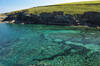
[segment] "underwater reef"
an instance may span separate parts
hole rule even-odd
[[[0,64],[3,66],[99,66],[100,64],[100,34],[99,36],[100,32],[99,31],[83,30],[41,30],[43,29],[39,30],[39,29],[37,30],[33,28],[30,28],[29,30],[30,24],[27,28],[25,25],[16,26],[12,24],[9,24],[9,28],[12,28],[9,30],[14,30],[6,36],[10,38],[8,40],[5,36],[5,41],[4,38],[0,38],[1,39],[4,41],[1,41],[0,44],[2,43],[3,45],[0,45],[1,48],[0,53]],[[12,37],[9,35],[10,34],[12,34]],[[33,26],[32,24],[31,26]],[[35,27],[36,29],[36,26]]]

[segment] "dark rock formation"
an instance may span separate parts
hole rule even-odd
[[[72,44],[68,46],[72,47],[70,48],[65,49],[63,52],[58,53],[54,55],[51,55],[50,53],[50,56],[46,57],[38,58],[33,59],[33,61],[39,61],[48,60],[52,60],[59,56],[63,56],[72,55],[76,54],[84,56],[84,57],[87,56],[88,52],[90,52],[90,50],[84,47],[80,46],[72,45]],[[73,49],[75,52],[72,52]],[[48,55],[49,55],[49,54],[48,54]]]
[[[67,14],[64,15],[63,12],[59,11],[60,12],[46,13],[45,12],[40,14],[41,15],[31,14],[26,14],[25,12],[21,12],[10,15],[8,15],[8,17],[3,20],[6,21],[12,22],[13,20],[16,22],[13,22],[18,24],[20,23],[29,24],[39,24],[54,25],[67,25],[71,26],[72,25],[76,25],[91,26],[93,27],[100,26],[100,22],[99,24],[100,20],[100,13],[98,12],[87,12],[83,14],[77,14],[73,15]]]
[[[82,15],[83,21],[84,19],[86,23],[90,25],[88,26],[100,26],[100,13],[98,12],[87,12]]]

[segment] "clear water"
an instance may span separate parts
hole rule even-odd
[[[64,29],[67,27],[59,26],[54,26],[36,25],[27,25],[11,24],[7,24],[3,23],[1,24],[0,25],[0,66],[100,66],[100,31],[93,30],[89,31],[91,30],[68,30]],[[58,29],[61,28],[63,29]]]

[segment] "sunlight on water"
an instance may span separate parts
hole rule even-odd
[[[65,30],[65,26],[63,30],[61,29],[55,29],[59,27],[57,26],[53,26],[35,25],[26,25],[10,24],[6,24],[2,23],[1,25],[0,23],[0,66],[100,66],[100,31],[96,31],[76,30]],[[63,27],[62,25],[61,27]]]

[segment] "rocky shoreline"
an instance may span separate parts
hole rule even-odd
[[[60,12],[46,13],[42,13],[38,15],[36,14],[27,14],[23,12],[11,14],[6,17],[3,21],[6,21],[10,23],[23,24],[38,24],[53,25],[60,25],[65,26],[63,25],[68,26],[74,26],[72,25],[77,26],[81,26],[79,25],[84,26],[95,27],[99,27],[100,25],[99,21],[100,23],[100,12],[86,12],[83,14],[74,14],[76,15],[64,14],[64,13],[60,11]]]
[[[0,23],[4,23],[3,20],[8,16],[4,15],[0,15]],[[6,23],[6,22],[5,21],[5,23]]]

